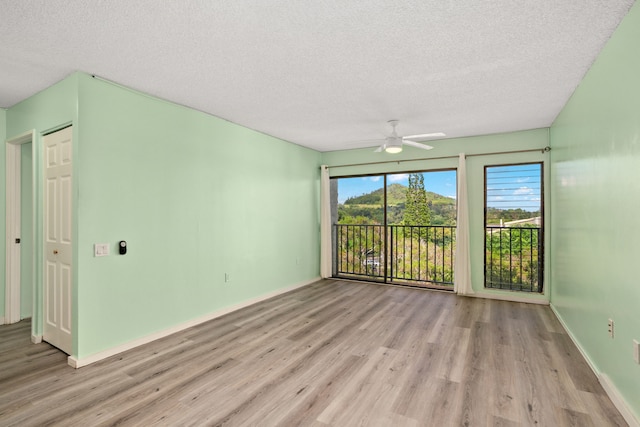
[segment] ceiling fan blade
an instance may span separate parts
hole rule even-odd
[[[428,145],[413,141],[405,140],[403,140],[403,144],[406,145],[422,149],[429,150],[433,149],[433,147]]]
[[[414,135],[404,136],[402,140],[420,141],[439,137],[443,137],[447,135],[446,134],[441,132],[437,132],[435,133],[430,133]]]
[[[384,144],[380,146],[375,150],[373,151],[375,152],[382,152],[385,148],[386,144]]]

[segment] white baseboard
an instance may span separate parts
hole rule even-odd
[[[38,344],[42,342],[42,335],[31,335],[31,342],[34,344]]]
[[[234,305],[177,325],[169,328],[140,338],[112,348],[81,358],[73,356],[68,356],[68,364],[76,369],[96,362],[112,356],[178,332],[200,324],[232,312],[285,293],[321,280],[319,277],[299,283],[289,287],[271,292],[266,294]]]
[[[590,368],[596,376],[606,393],[625,420],[630,427],[640,427],[640,422],[634,415],[626,401],[606,374],[600,372],[596,369],[595,365],[585,352],[579,343],[579,342],[570,330],[553,304],[550,304],[551,310],[559,321],[564,329],[587,363]]]
[[[514,295],[503,293],[477,292],[473,294],[467,294],[463,296],[499,300],[512,302],[525,303],[545,305],[549,305],[549,301],[544,297],[523,297],[518,295]]]
[[[598,375],[598,379],[607,394],[613,403],[622,415],[629,425],[629,427],[640,427],[640,422],[634,415],[629,408],[624,398],[620,394],[618,390],[611,381],[608,376],[604,374]]]

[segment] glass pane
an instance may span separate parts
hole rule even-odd
[[[485,286],[489,288],[505,289],[530,292],[542,292],[543,265],[542,210],[542,164],[530,164],[486,167],[485,172],[486,191],[485,220],[486,233],[485,242]]]
[[[541,217],[541,164],[526,164],[522,165],[487,167],[486,172],[486,202],[487,206],[486,225],[492,225],[509,224],[513,221],[524,220],[534,221],[535,217]]]
[[[343,178],[338,178],[338,224],[383,224],[384,220],[384,176],[369,176],[367,177]]]
[[[332,204],[334,255],[334,272],[337,276],[389,282],[404,285],[450,289],[453,284],[453,271],[455,248],[456,202],[456,170],[407,173],[345,178],[337,178],[332,181]],[[386,207],[385,202],[385,179],[386,183]]]
[[[456,170],[450,170],[440,171],[396,174],[387,176],[388,182],[388,197],[387,216],[389,225],[456,225]]]
[[[340,276],[358,278],[365,278],[369,280],[384,280],[385,248],[384,209],[384,176],[369,176],[367,177],[341,178],[337,179],[336,214],[337,219],[334,228],[334,272]]]

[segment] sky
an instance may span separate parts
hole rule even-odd
[[[528,211],[539,211],[541,204],[541,164],[526,164],[524,165],[500,166],[487,168],[486,176],[487,190],[486,188],[488,206],[503,209],[514,209],[519,208]]]
[[[529,164],[525,165],[518,165],[491,167],[487,169],[487,202],[490,207],[506,209],[519,208],[529,211],[536,211],[540,209],[541,191],[541,170],[539,164]],[[384,175],[347,178],[338,178],[338,203],[343,203],[349,198],[367,194],[384,186]],[[425,190],[456,199],[456,171],[451,169],[446,171],[423,172]],[[408,173],[387,175],[388,185],[395,183],[408,186]]]

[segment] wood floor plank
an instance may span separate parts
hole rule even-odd
[[[587,409],[586,413],[591,417],[594,425],[599,426],[627,426],[627,424],[620,413],[608,398],[603,398],[599,393],[595,393],[583,391],[578,391],[585,403],[584,404]]]
[[[272,425],[292,426],[297,425],[303,426],[312,424],[317,419],[320,414],[337,395],[351,380],[354,374],[362,369],[366,362],[365,358],[349,355],[339,363],[334,364],[324,372],[320,372],[316,378],[312,377],[307,381],[300,381],[299,385],[309,391],[303,396],[303,400],[296,405],[291,405],[288,410],[284,411],[276,409],[273,412]]]
[[[493,389],[493,399],[494,408],[492,412],[497,421],[504,425],[506,420],[517,422],[522,418],[522,402],[516,391],[516,383],[515,379],[516,365],[511,346],[502,344],[494,344],[492,354],[493,366],[491,372],[491,376],[495,386]]]
[[[318,421],[333,425],[351,425],[345,422],[355,419],[359,416],[363,417],[368,416],[368,411],[372,410],[375,405],[382,396],[382,392],[388,392],[391,387],[384,387],[382,380],[378,377],[388,369],[397,351],[383,347],[379,347],[376,352],[369,357],[364,367],[353,377],[351,381],[318,417]],[[370,398],[365,400],[365,396]]]
[[[622,426],[626,425],[549,307],[461,297],[448,293],[334,280],[323,280],[237,311],[77,370],[66,365],[66,356],[45,343],[30,344],[30,322],[0,326],[0,426],[138,426],[142,425],[179,426],[225,425],[232,426],[433,426]]]

